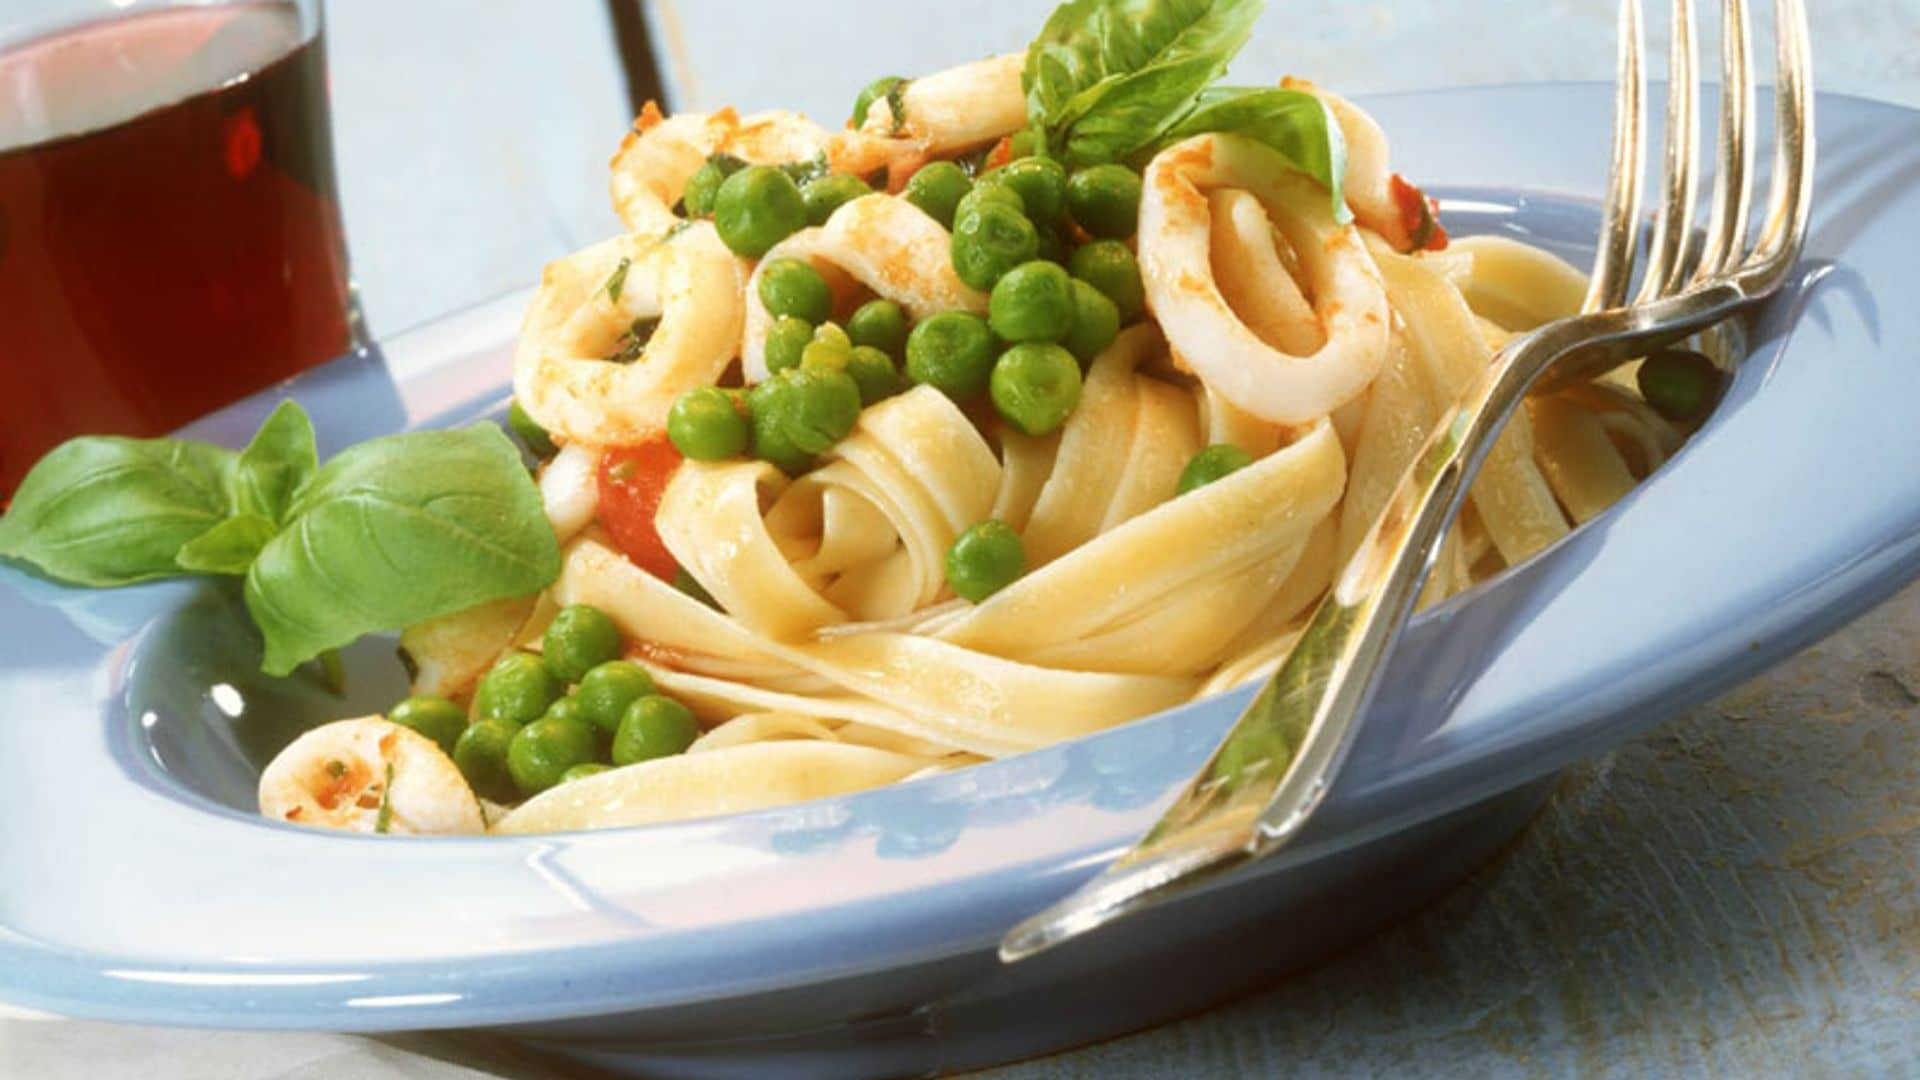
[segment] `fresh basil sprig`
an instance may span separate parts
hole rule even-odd
[[[1070,166],[1118,160],[1148,145],[1182,115],[1201,91],[1223,74],[1229,61],[1246,42],[1263,0],[1070,0],[1056,9],[1029,47],[1022,81],[1030,118],[1039,122],[1047,142]]]
[[[556,578],[559,567],[558,545],[519,453],[495,425],[383,437],[350,448],[320,467],[310,421],[296,403],[283,402],[242,453],[188,440],[81,437],[61,445],[33,466],[0,523],[0,556],[28,563],[68,584],[107,587],[190,573],[244,576],[246,604],[266,643],[262,669],[275,676],[370,632],[395,629],[491,601],[536,592]]]
[[[234,452],[200,442],[94,437],[68,441],[50,452],[25,476],[0,524],[0,555],[32,563],[53,578],[72,584],[97,587],[125,585],[180,573],[175,557],[181,546],[220,523],[231,511],[230,485],[238,459]]]
[[[1122,159],[1137,164],[1171,143],[1200,133],[1223,132],[1254,138],[1276,149],[1294,166],[1329,188],[1337,217],[1346,220],[1343,187],[1346,144],[1326,105],[1306,92],[1280,89],[1209,88],[1249,37],[1264,0],[1068,0],[1055,10],[1028,49],[1022,76],[1029,121],[1049,152],[1071,167]]]

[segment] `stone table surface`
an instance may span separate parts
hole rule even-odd
[[[1351,952],[1254,997],[1152,1031],[990,1073],[999,1080],[1144,1076],[1387,1074],[1399,1076],[1913,1075],[1920,1065],[1920,585],[1769,673],[1569,774],[1539,820],[1505,853],[1444,900]],[[328,8],[337,143],[350,246],[370,325],[385,334],[532,282],[544,261],[615,230],[605,199],[605,163],[628,115],[604,6],[594,3],[332,0]],[[905,0],[655,0],[647,11],[676,107],[797,107],[832,123],[871,76],[924,71],[1022,45],[1051,4],[1035,0],[916,3]],[[1235,72],[1243,82],[1301,72],[1348,92],[1609,75],[1613,6],[1604,0],[1273,2]],[[323,1034],[206,1033],[64,1021],[0,1012],[0,1077],[538,1077],[541,1069],[500,1044],[427,1036],[375,1039]],[[1819,86],[1920,106],[1920,0],[1811,0]]]

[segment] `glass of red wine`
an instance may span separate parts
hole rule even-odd
[[[320,1],[5,0],[9,13],[0,17],[0,498],[10,493],[35,459],[74,434],[156,435],[350,349],[358,338],[334,173]]]

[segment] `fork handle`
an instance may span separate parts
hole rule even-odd
[[[1257,798],[1262,808],[1241,841],[1247,855],[1257,857],[1289,841],[1323,800],[1346,757],[1380,669],[1406,623],[1468,489],[1508,420],[1554,349],[1551,344],[1528,335],[1494,358],[1438,423],[1378,517],[1315,610],[1294,648],[1235,724],[1202,774],[1208,778],[1189,790],[1148,837],[1146,846],[1220,810],[1242,820]]]
[[[1016,927],[1002,940],[1001,956],[1008,961],[1026,957],[1267,853],[1290,840],[1324,798],[1348,751],[1377,674],[1412,609],[1449,523],[1507,419],[1549,361],[1565,351],[1565,343],[1537,331],[1509,342],[1442,418],[1380,515],[1318,606],[1290,653],[1236,722],[1207,764],[1138,845],[1074,894]]]

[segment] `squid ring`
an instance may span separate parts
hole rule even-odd
[[[1388,345],[1390,310],[1381,277],[1356,228],[1335,223],[1324,190],[1265,145],[1235,135],[1211,134],[1192,137],[1156,155],[1146,170],[1140,215],[1139,256],[1148,303],[1177,356],[1221,396],[1245,412],[1275,423],[1298,424],[1319,418],[1361,393],[1381,369]],[[1295,254],[1323,343],[1310,354],[1294,355],[1271,346],[1240,318],[1221,291],[1211,260],[1212,213],[1207,194],[1221,188],[1245,190],[1256,197]]]
[[[664,429],[668,410],[682,391],[716,382],[736,352],[743,315],[744,266],[721,242],[711,224],[702,222],[665,237],[630,234],[604,241],[548,265],[521,327],[514,368],[514,395],[529,416],[561,441],[601,446],[647,441]]]

